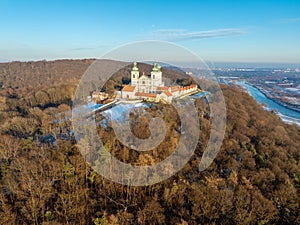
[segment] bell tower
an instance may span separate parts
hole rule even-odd
[[[137,63],[135,62],[134,61],[133,66],[131,72],[131,85],[133,86],[137,86],[138,84],[139,74],[139,70],[137,66]]]
[[[154,63],[153,66],[151,74],[151,78],[153,87],[164,86],[164,85],[162,81],[162,77],[161,66],[156,63]]]

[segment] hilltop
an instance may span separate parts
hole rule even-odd
[[[285,124],[273,113],[264,111],[253,98],[237,89],[222,85],[227,108],[227,130],[221,150],[211,166],[203,172],[199,173],[198,166],[209,136],[210,123],[209,118],[209,107],[205,101],[199,100],[195,104],[199,111],[199,118],[201,129],[198,145],[194,155],[185,167],[174,176],[160,183],[145,187],[133,187],[116,184],[96,174],[85,162],[78,149],[78,143],[71,139],[60,139],[59,134],[64,135],[71,125],[69,121],[62,121],[58,124],[53,120],[53,116],[70,109],[76,88],[81,76],[94,60],[71,60],[0,63],[0,95],[6,98],[0,102],[0,161],[1,168],[0,179],[0,224],[183,224],[300,224],[300,128],[294,125]],[[118,142],[112,130],[105,130],[104,136],[107,145],[114,156],[125,162],[133,159],[144,164],[152,164],[170,154],[177,142],[177,137],[170,137],[163,146],[152,154],[140,154],[132,153]],[[115,74],[109,85],[116,87],[129,76],[130,66]],[[36,134],[43,136],[50,134],[56,139],[56,143],[42,143],[35,140]],[[148,132],[137,124],[133,131],[137,136]],[[167,125],[176,127],[177,117],[168,116]],[[171,106],[158,105],[157,108],[165,107],[165,114],[174,115]],[[185,82],[183,74],[178,71],[177,81]],[[141,65],[142,69],[148,70],[147,65]]]

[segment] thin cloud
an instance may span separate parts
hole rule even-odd
[[[156,34],[164,34],[179,33],[186,32],[186,30],[182,29],[157,29],[159,30],[155,30],[151,33]]]
[[[276,22],[283,23],[288,23],[286,24],[293,23],[300,23],[300,18],[284,18],[286,19],[281,19],[276,21]]]
[[[189,32],[185,30],[177,29],[166,29],[156,30],[151,33],[152,38],[170,41],[175,41],[194,40],[210,38],[214,38],[231,36],[240,35],[246,34],[246,31],[242,29],[235,29],[231,28],[233,29],[220,29],[203,31]]]
[[[97,50],[95,49],[110,47],[110,45],[98,45],[100,46],[90,47],[81,47],[69,49],[69,51],[80,51],[93,50]]]

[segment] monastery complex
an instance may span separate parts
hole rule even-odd
[[[158,102],[161,101],[166,103],[170,103],[173,99],[187,95],[195,93],[198,91],[198,85],[194,84],[185,87],[177,86],[173,86],[167,87],[162,80],[162,75],[161,66],[154,62],[151,74],[147,75],[143,72],[141,75],[139,70],[136,61],[133,65],[131,72],[131,81],[130,85],[124,85],[124,86],[121,92],[122,99],[139,99]]]

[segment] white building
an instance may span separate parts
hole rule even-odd
[[[135,88],[136,88],[135,86],[125,85],[122,90],[122,98],[129,99],[134,99],[135,97],[135,92],[136,94]]]
[[[161,86],[164,86],[164,83],[162,81],[162,76],[161,67],[156,63],[154,63],[152,70],[150,75],[145,75],[145,73],[144,73],[140,76],[139,70],[137,66],[137,63],[135,62],[132,69],[131,74],[131,84],[132,86],[136,86],[137,90],[136,89],[137,92],[150,93],[156,92],[156,89]]]
[[[161,67],[155,62],[152,69],[151,74],[147,75],[143,72],[141,76],[137,64],[135,61],[131,73],[131,85],[124,85],[121,95],[125,99],[140,99],[152,101],[163,101],[168,103],[172,102],[173,98],[189,94],[198,90],[196,83],[186,87],[174,86],[168,87],[164,86],[164,82],[162,80],[162,74]]]

